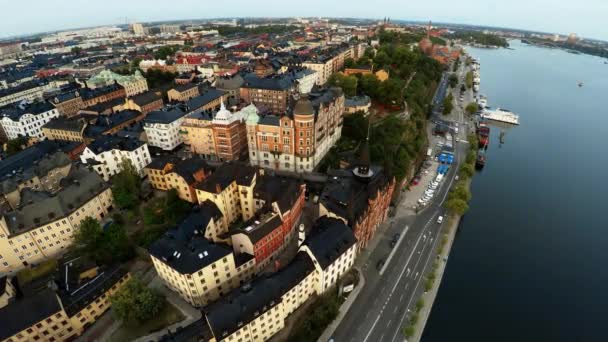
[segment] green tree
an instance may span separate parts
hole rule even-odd
[[[6,146],[6,152],[8,156],[11,156],[16,154],[21,151],[26,147],[28,142],[28,138],[24,136],[18,136],[17,138],[13,139],[7,141]]]
[[[115,204],[120,208],[126,208],[131,209],[136,207],[139,202],[139,198],[141,186],[141,179],[137,170],[130,160],[124,157],[120,165],[120,171],[112,179],[112,191],[114,196]]]
[[[113,310],[117,317],[124,322],[131,323],[141,323],[150,320],[160,313],[166,304],[164,297],[158,292],[145,286],[138,278],[132,278],[125,283],[115,294],[110,297]]]
[[[172,56],[173,55],[178,51],[179,47],[177,46],[161,46],[154,54],[154,58],[157,59],[166,60],[168,56]]]
[[[150,88],[157,88],[169,84],[173,82],[177,75],[177,74],[169,72],[164,71],[159,69],[149,69],[144,75],[147,81]]]
[[[467,202],[461,199],[457,198],[453,198],[449,200],[448,200],[445,205],[448,210],[452,213],[458,215],[462,215],[467,212],[469,208]]]
[[[348,58],[344,60],[344,67],[347,68],[352,68],[356,66],[353,58]]]
[[[79,229],[75,232],[74,237],[73,249],[80,255],[84,256],[100,264],[106,264],[116,262],[126,261],[133,256],[133,250],[125,230],[122,225],[115,223],[109,225],[104,232],[98,220],[87,216],[81,223]]]
[[[472,71],[468,71],[470,72],[467,72],[465,82],[467,88],[470,89],[473,87],[473,75]]]
[[[458,84],[458,79],[457,75],[452,73],[449,77],[449,84],[451,88],[455,88]]]
[[[453,101],[453,97],[451,93],[449,93],[445,98],[443,102],[443,114],[446,115],[450,114],[454,108]]]
[[[468,114],[472,114],[476,113],[479,108],[480,107],[476,104],[478,103],[470,102],[472,103],[467,104],[466,108],[465,106],[465,110]]]
[[[103,258],[100,254],[104,247],[103,231],[99,221],[91,217],[87,217],[81,221],[79,228],[74,234],[74,241],[72,245],[73,249],[76,250],[79,255],[83,255],[89,257],[93,260],[97,260]]]
[[[405,327],[403,331],[403,332],[406,337],[406,338],[410,338],[414,335],[415,331],[414,327],[410,325],[406,327]]]
[[[328,83],[330,86],[334,86],[341,87],[344,92],[345,96],[350,97],[355,96],[357,92],[357,87],[358,79],[355,75],[347,76],[341,73],[335,73],[329,78]]]
[[[77,46],[76,46],[71,49],[72,54],[79,55],[81,54],[82,50],[82,48]]]
[[[460,174],[464,177],[469,178],[473,176],[474,174],[474,169],[473,165],[469,164],[465,164],[461,166],[460,170]]]
[[[375,74],[367,74],[361,76],[359,80],[359,87],[362,93],[369,96],[374,99],[378,99],[381,82]]]
[[[448,199],[460,199],[466,202],[470,201],[471,197],[471,193],[465,185],[461,183],[460,183],[450,191]]]

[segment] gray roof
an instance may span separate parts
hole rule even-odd
[[[299,252],[291,263],[281,270],[271,276],[258,278],[251,283],[233,291],[225,297],[205,308],[204,312],[211,330],[216,339],[220,340],[236,331],[242,326],[247,324],[280,303],[282,296],[300,282],[314,270],[314,265],[309,255],[304,252]]]
[[[67,131],[78,132],[82,131],[87,122],[84,120],[71,119],[66,117],[57,117],[52,119],[42,127],[50,129],[55,129]]]
[[[188,113],[179,108],[176,107],[168,111],[153,111],[148,114],[145,119],[145,123],[158,123],[167,124],[175,121],[179,119]]]
[[[356,243],[356,238],[351,228],[344,224],[342,220],[323,216],[316,221],[309,235],[304,242],[308,247],[320,265],[322,269],[326,269],[331,264],[346,251]]]
[[[0,108],[0,116],[7,117],[14,121],[18,121],[22,115],[27,114],[31,114],[36,115],[47,112],[54,109],[54,108],[50,103],[46,102],[34,102],[29,104],[25,103],[14,103]]]
[[[345,107],[363,106],[366,105],[370,104],[371,100],[369,96],[365,95],[363,96],[358,96],[347,98],[345,100]]]
[[[136,95],[131,98],[133,102],[140,106],[142,106],[155,102],[159,100],[162,100],[162,96],[160,92],[156,91],[149,91]]]
[[[186,102],[187,107],[189,112],[197,111],[209,103],[221,97],[224,93],[223,91],[216,89],[210,88],[200,95],[193,98]]]
[[[243,85],[244,81],[240,74],[237,74],[231,77],[223,77],[219,78],[216,82],[216,87],[219,89],[224,89],[229,90],[238,89]]]
[[[22,190],[21,195],[21,205],[19,209],[7,212],[4,214],[7,225],[11,234],[17,235],[67,216],[104,190],[108,188],[108,184],[103,181],[98,174],[81,165],[78,164],[73,167],[68,176],[61,180],[60,184],[61,190],[54,194],[42,191],[34,191],[27,189]]]
[[[133,151],[145,144],[138,139],[134,137],[121,137],[113,135],[103,135],[98,138],[87,146],[91,151],[97,154],[115,149],[123,151]]]
[[[297,101],[293,110],[294,115],[295,114],[302,115],[314,115],[315,111],[310,100],[308,98],[302,97]]]
[[[292,75],[287,74],[270,76],[270,77],[261,78],[256,75],[252,73],[248,74],[244,77],[245,81],[242,87],[247,88],[261,89],[274,90],[288,90],[294,86],[294,79]]]
[[[222,213],[213,202],[207,200],[193,210],[187,218],[176,227],[168,231],[158,240],[150,246],[149,251],[151,255],[161,260],[169,266],[182,274],[191,274],[196,272],[216,261],[227,256],[232,253],[232,249],[227,245],[214,243],[204,238],[205,231],[212,218],[215,221],[222,217]]]
[[[1,309],[0,310],[0,340],[4,340],[23,330],[28,328],[41,321],[61,311],[61,305],[54,291],[49,288],[43,291],[16,301]]]

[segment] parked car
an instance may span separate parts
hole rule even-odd
[[[443,216],[439,216],[437,220],[437,223],[440,224],[443,222]]]
[[[395,246],[397,243],[399,239],[399,233],[396,233],[393,237],[391,241],[390,242],[390,246],[391,248],[395,247]]]
[[[378,271],[381,270],[385,263],[385,260],[383,259],[381,259],[377,262],[376,267]]]

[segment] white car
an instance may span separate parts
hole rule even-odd
[[[439,216],[437,220],[437,223],[440,224],[443,222],[443,216]]]

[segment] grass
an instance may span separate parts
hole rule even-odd
[[[44,261],[35,267],[31,268],[27,268],[22,270],[18,272],[17,277],[19,281],[19,284],[23,285],[31,282],[36,279],[47,275],[52,273],[56,270],[57,266],[57,260],[53,259],[49,259]]]
[[[173,324],[181,321],[185,318],[179,310],[170,303],[168,301],[164,308],[157,317],[141,324],[134,323],[130,324],[123,323],[112,335],[109,340],[118,342],[123,341],[131,341],[138,338],[161,330]]]

